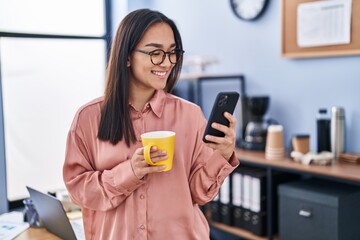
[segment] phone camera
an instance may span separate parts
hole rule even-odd
[[[227,102],[228,96],[227,95],[223,95],[223,97],[222,95],[218,103],[218,106],[221,107],[225,106]]]

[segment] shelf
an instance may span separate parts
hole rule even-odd
[[[286,171],[290,170],[295,171],[308,173],[332,177],[339,179],[347,180],[355,182],[360,182],[360,165],[356,165],[348,163],[341,162],[330,165],[320,166],[322,165],[305,165],[295,162],[290,158],[285,158],[277,160],[267,160],[265,157],[265,153],[260,151],[252,151],[248,150],[236,149],[235,151],[239,159],[241,165],[241,161],[259,165],[262,165],[266,167],[272,167],[282,169]]]
[[[242,229],[234,227],[229,226],[221,223],[215,222],[211,222],[211,226],[232,234],[238,236],[248,239],[255,240],[267,240],[267,237],[262,237],[255,235],[252,233]],[[274,240],[278,238],[273,238]]]
[[[360,165],[356,165],[344,162],[337,162],[333,164],[324,166],[318,165],[305,165],[298,163],[287,157],[282,158],[278,160],[266,160],[264,151],[257,151],[245,150],[237,148],[235,151],[237,157],[240,161],[240,169],[242,165],[266,169],[267,179],[267,189],[272,191],[267,191],[267,199],[271,202],[267,203],[269,213],[267,217],[267,223],[273,223],[273,214],[276,209],[273,201],[278,201],[275,199],[276,195],[276,189],[274,189],[275,184],[273,174],[274,172],[287,173],[301,176],[302,175],[313,177],[322,178],[337,182],[343,182],[347,184],[360,186]],[[261,237],[243,229],[216,222],[209,220],[211,227],[213,227],[229,233],[246,239],[257,240],[263,240],[270,239],[275,240],[279,239],[274,229],[270,229],[266,236]],[[211,219],[208,213],[206,218]]]

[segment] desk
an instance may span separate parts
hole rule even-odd
[[[61,238],[59,238],[53,234],[49,232],[44,228],[28,228],[28,229],[16,237],[15,240],[61,240]]]

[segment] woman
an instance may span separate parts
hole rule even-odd
[[[80,108],[75,117],[68,135],[66,157],[63,170],[64,180],[72,200],[82,208],[86,239],[209,239],[209,226],[199,207],[215,197],[225,177],[229,175],[239,163],[234,153],[236,119],[230,114],[224,114],[230,123],[229,127],[217,124],[212,127],[225,133],[225,138],[207,137],[213,144],[205,144],[201,139],[206,125],[206,121],[199,107],[169,93],[177,81],[181,69],[183,50],[180,34],[174,22],[159,12],[146,9],[141,9],[129,13],[120,24],[113,43],[107,71],[107,83],[105,96],[94,100]],[[156,130],[168,130],[176,132],[175,152],[173,166],[170,171],[160,172],[165,166],[150,166],[145,162],[140,137],[142,133]],[[154,162],[167,159],[166,153],[153,147],[151,151],[151,157]]]

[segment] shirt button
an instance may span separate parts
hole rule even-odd
[[[142,193],[140,196],[140,199],[144,199],[145,197]]]
[[[228,168],[224,168],[224,171],[228,171]]]
[[[144,230],[146,228],[144,227],[146,226],[142,225],[141,224],[140,229]]]

